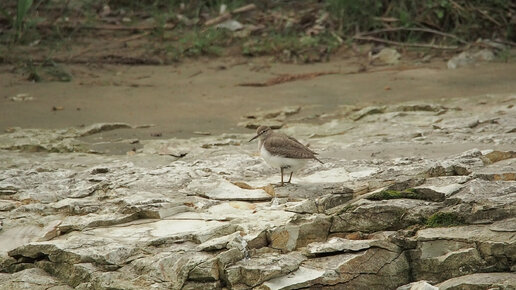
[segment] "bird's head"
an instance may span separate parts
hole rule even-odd
[[[270,127],[261,125],[263,126],[259,126],[256,131],[256,135],[248,141],[250,142],[259,137],[262,139],[262,140],[272,132],[272,130]]]

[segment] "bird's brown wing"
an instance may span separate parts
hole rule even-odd
[[[314,159],[322,163],[321,161],[316,158],[314,152],[309,149],[305,146],[296,140],[292,138],[284,138],[287,136],[270,136],[264,141],[263,145],[267,151],[269,151],[272,155],[276,155],[288,158],[305,159]]]
[[[288,136],[286,136],[286,137],[295,142],[298,143],[304,147],[315,155],[317,155],[319,154],[315,152],[306,146],[304,145],[296,139],[292,137]]]

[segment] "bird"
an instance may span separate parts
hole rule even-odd
[[[315,160],[323,164],[325,164],[315,156],[319,154],[313,151],[294,138],[282,133],[273,131],[270,127],[261,125],[257,128],[255,136],[248,141],[250,142],[259,137],[259,146],[258,146],[261,157],[271,166],[280,169],[281,177],[281,182],[280,186],[284,186],[284,172],[291,172],[287,183],[291,183],[292,175],[306,164],[308,160]]]

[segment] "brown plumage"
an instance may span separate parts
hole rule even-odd
[[[283,186],[283,175],[284,171],[290,172],[290,176],[287,183],[290,183],[293,172],[303,167],[306,161],[312,159],[322,163],[324,163],[316,157],[317,153],[313,151],[294,138],[278,132],[273,132],[270,127],[264,126],[257,127],[257,135],[252,138],[249,142],[259,137],[260,138],[259,146],[260,154],[269,165],[280,168],[281,176],[281,186]]]
[[[304,159],[312,159],[316,160],[321,163],[324,163],[315,156],[317,153],[314,152],[294,138],[281,133],[275,133],[275,132],[263,141],[263,145],[267,151],[269,151],[272,155],[276,155],[287,158]]]

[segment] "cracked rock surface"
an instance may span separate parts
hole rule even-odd
[[[407,103],[382,107],[346,108],[317,124],[301,120],[282,126],[284,132],[295,136],[319,153],[324,164],[312,163],[293,176],[293,183],[278,188],[279,171],[267,166],[256,152],[256,144],[247,143],[251,133],[164,140],[142,140],[143,148],[126,155],[92,154],[91,144],[78,141],[78,137],[132,126],[124,123],[96,124],[80,129],[47,130],[19,129],[0,136],[0,282],[5,289],[275,289],[454,289],[515,289],[516,228],[516,96],[483,96],[478,99],[449,100],[442,103]]]

